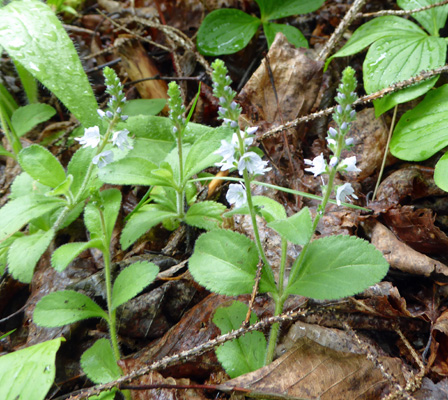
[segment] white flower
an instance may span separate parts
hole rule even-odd
[[[330,159],[330,163],[329,163],[331,167],[334,167],[338,162],[338,158],[335,156],[334,156]]]
[[[245,132],[240,130],[240,136],[243,138],[245,150],[246,151],[249,146],[253,144],[254,138],[252,137],[246,137],[246,136]],[[239,150],[239,141],[238,136],[235,132],[232,137],[231,143],[234,145],[235,150]]]
[[[235,167],[235,159],[232,158],[231,160],[223,160],[222,162],[214,164],[216,165],[216,166],[221,168],[221,171],[225,171],[231,169]]]
[[[113,161],[113,152],[109,150],[107,151],[105,151],[99,154],[93,158],[92,163],[97,165],[99,169],[110,163]]]
[[[340,168],[348,172],[358,172],[362,171],[360,169],[356,167],[356,156],[351,156],[353,157],[349,157],[342,161]]]
[[[245,168],[250,174],[261,175],[272,169],[270,167],[266,168],[268,161],[262,161],[260,156],[254,152],[247,152],[239,159],[238,166],[239,174],[242,175]]]
[[[241,207],[246,203],[247,199],[246,191],[243,185],[241,184],[230,184],[229,187],[228,191],[226,195],[226,198],[229,204],[233,205],[234,203],[236,208],[240,208]]]
[[[228,142],[225,140],[221,140],[221,147],[213,153],[222,156],[223,158],[222,162],[216,163],[215,165],[222,168],[220,169],[223,171],[233,168],[233,163],[235,160],[234,156],[235,150],[235,148],[233,144]]]
[[[331,127],[330,127],[328,132],[329,136],[334,137],[338,135],[338,131],[335,128]]]
[[[333,139],[329,137],[326,138],[328,145],[331,145],[336,146],[337,142]]]
[[[75,138],[83,147],[84,148],[90,147],[95,148],[97,147],[101,140],[101,138],[98,125],[93,127],[90,127],[85,129],[84,134],[84,136],[79,138]]]
[[[104,118],[106,113],[100,109],[97,109],[97,112],[100,117],[100,118]]]
[[[350,146],[354,143],[354,139],[352,138],[348,138],[345,140],[346,146]]]
[[[306,171],[313,173],[315,177],[322,173],[326,171],[327,165],[326,167],[326,162],[323,156],[322,152],[319,156],[315,157],[312,161],[308,159],[304,159],[305,164],[313,166],[309,168],[305,168],[305,172]]]
[[[354,194],[354,190],[351,185],[350,183],[346,183],[343,185],[338,187],[336,193],[336,197],[337,205],[340,206],[342,202],[345,202],[347,196],[350,196],[354,198],[354,199],[358,199],[358,197]]]
[[[128,137],[129,131],[126,129],[124,129],[119,131],[115,131],[113,134],[112,140],[113,144],[114,145],[123,151],[127,148],[132,150],[133,146],[128,142]]]

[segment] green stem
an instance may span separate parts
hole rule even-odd
[[[282,313],[284,304],[286,298],[284,295],[284,284],[285,286],[284,278],[286,266],[287,250],[288,242],[282,237],[282,249],[281,262],[279,274],[278,285],[278,298],[274,301],[276,301],[275,306],[274,316],[280,315]],[[277,323],[272,325],[270,332],[268,345],[266,353],[265,361],[265,365],[270,364],[273,360],[274,352],[278,337],[280,324]]]
[[[12,148],[16,160],[17,162],[17,158],[16,158],[22,147],[20,140],[14,131],[9,118],[7,114],[0,104],[0,121],[5,135]],[[9,126],[11,129],[10,131]]]
[[[177,210],[179,218],[183,219],[185,211],[184,199],[185,195],[185,187],[183,173],[183,159],[182,144],[182,140],[181,136],[182,134],[182,130],[178,129],[177,145],[178,147],[179,169],[179,188],[176,192],[177,204]]]
[[[153,188],[153,186],[150,186],[145,194],[133,210],[125,217],[124,221],[127,222],[132,216],[134,214],[144,205],[150,194]]]

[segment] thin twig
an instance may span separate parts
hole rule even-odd
[[[174,355],[165,357],[160,360],[139,369],[114,381],[89,388],[74,396],[70,396],[67,400],[80,400],[98,394],[103,391],[108,390],[129,382],[154,370],[162,369],[180,362],[184,362],[189,359],[201,355],[228,341],[235,339],[249,332],[261,330],[274,323],[281,323],[287,321],[292,321],[300,317],[305,315],[305,311],[299,310],[298,311],[290,312],[277,316],[267,318],[247,328],[242,328],[217,337],[193,348]]]
[[[323,61],[327,59],[333,48],[339,40],[343,33],[352,22],[356,18],[357,14],[367,0],[355,0],[352,6],[346,14],[330,38],[325,45],[321,50],[317,58],[318,60]]]
[[[248,311],[245,320],[242,325],[243,329],[249,327],[251,314],[255,300],[255,298],[258,292],[259,283],[261,278],[261,274],[263,265],[263,261],[261,259],[258,265],[253,288],[250,301],[249,302]]]
[[[448,0],[444,0],[440,2],[419,8],[410,10],[384,10],[376,12],[368,13],[358,13],[355,18],[360,18],[375,17],[392,15],[399,16],[405,16],[413,14],[413,13],[425,11],[429,9],[441,6],[448,4]]]
[[[428,71],[424,71],[419,75],[403,81],[394,84],[377,92],[362,97],[355,101],[354,105],[366,104],[407,87],[420,83],[435,76],[448,71],[448,65],[447,65]],[[258,138],[259,141],[264,140],[270,137],[274,136],[283,131],[297,126],[302,123],[310,121],[320,117],[328,115],[334,112],[335,107],[329,107],[329,108],[298,118],[283,125],[277,127],[266,132]]]

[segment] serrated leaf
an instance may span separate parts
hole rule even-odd
[[[308,207],[304,207],[301,211],[286,219],[269,222],[267,226],[273,229],[283,237],[293,244],[304,245],[309,241],[313,233],[313,228],[312,230],[313,222]]]
[[[56,110],[48,104],[37,103],[31,104],[18,108],[12,115],[11,122],[18,136],[22,136],[39,124],[46,121],[56,114]]]
[[[45,148],[36,144],[30,146],[21,150],[18,156],[18,160],[23,170],[29,174],[32,178],[45,185],[54,188],[63,182],[66,178],[64,168],[53,154]]]
[[[141,236],[152,228],[160,223],[165,219],[169,218],[173,218],[177,216],[177,214],[171,211],[167,211],[157,205],[144,205],[129,219],[121,234],[120,243],[124,251]]]
[[[152,185],[152,181],[150,178],[150,172],[158,168],[157,165],[143,158],[135,157],[127,157],[115,162],[111,163],[100,169],[99,170],[99,177],[104,183],[123,185]]]
[[[127,100],[122,109],[123,114],[128,116],[147,115],[156,115],[162,111],[166,104],[166,99],[159,98],[161,99],[141,99]]]
[[[55,363],[55,357],[62,341],[66,340],[62,337],[54,339],[10,353],[0,357],[0,398],[5,400],[20,399],[44,400],[48,392],[54,381],[56,368]]]
[[[37,232],[31,235],[28,235],[17,238],[11,245],[9,249],[7,258],[8,262],[8,270],[14,278],[24,283],[30,283],[33,276],[34,268],[42,255],[48,247],[55,234],[54,230],[52,229],[45,232],[41,231]]]
[[[132,264],[123,270],[116,279],[113,286],[112,297],[112,309],[116,309],[121,305],[133,298],[147,286],[154,281],[160,269],[153,263],[144,261]]]
[[[83,354],[80,361],[82,369],[90,380],[96,384],[104,384],[116,380],[121,376],[122,372],[115,359],[111,345],[109,340],[104,338],[98,340],[87,350]]]
[[[427,36],[423,31],[421,35],[410,36],[391,40],[387,38],[378,40],[370,47],[363,65],[364,87],[368,94],[374,93],[395,83],[419,75],[422,70],[428,70],[436,68],[445,64],[446,54],[446,44],[445,39]],[[377,117],[397,104],[409,101],[425,93],[434,85],[438,77],[429,80],[383,97],[374,101],[375,113]]]
[[[19,230],[30,221],[38,217],[56,209],[64,206],[64,200],[49,198],[42,195],[35,194],[21,197],[10,201],[0,209],[0,241],[5,239],[15,232]]]
[[[434,174],[434,179],[436,184],[442,189],[448,192],[448,152],[446,152],[439,160],[436,165],[435,167]]]
[[[201,235],[196,242],[194,252],[189,261],[189,269],[195,280],[201,285],[214,292],[230,296],[251,293],[253,288],[255,276],[259,259],[255,243],[245,236],[231,231],[218,229]]]
[[[101,237],[105,234],[105,243],[110,243],[114,227],[117,219],[121,204],[121,192],[117,189],[108,189],[100,192],[100,204],[93,202],[89,202],[85,208],[84,213],[84,218],[85,224],[92,237]],[[103,232],[102,223],[99,207],[101,208],[104,221],[105,232]]]
[[[448,121],[448,85],[444,85],[430,92],[425,96],[424,100],[411,110],[407,111],[400,119],[395,129],[391,140],[390,147],[391,153],[398,158],[406,160],[419,161],[425,160],[430,157],[438,151],[448,145],[448,132],[446,128]]]
[[[221,9],[210,12],[203,21],[198,31],[197,38],[197,46],[199,51],[203,54],[209,56],[216,56],[226,54],[232,54],[245,48],[256,32],[261,23],[259,19],[251,16],[240,10],[234,9]]]
[[[162,162],[159,169],[154,169],[150,172],[150,176],[148,178],[148,182],[150,182],[150,185],[162,186],[166,187],[175,188],[178,186],[176,182],[177,177],[175,177],[172,165],[166,162]]]
[[[270,48],[274,40],[277,33],[280,32],[284,34],[289,42],[295,46],[299,48],[299,47],[308,48],[308,42],[302,32],[296,28],[290,25],[271,23],[263,23],[263,29],[268,43],[268,47]]]
[[[100,121],[96,112],[97,102],[73,44],[59,20],[49,6],[37,0],[29,0],[27,1],[14,1],[0,9],[0,43],[14,60],[18,61],[25,68],[38,80],[59,98],[64,105],[86,126],[97,125]],[[52,60],[49,64],[48,60]]]
[[[185,217],[185,222],[190,225],[201,229],[210,230],[217,228],[221,225],[222,221],[222,213],[227,209],[223,204],[212,201],[204,201],[202,202],[193,204],[188,210]]]
[[[264,366],[264,361],[267,344],[263,333],[255,331],[247,333],[241,337],[225,343],[216,349],[216,354],[218,359],[223,366],[228,375],[232,378],[254,371]],[[229,307],[219,307],[215,312],[213,319],[213,323],[220,328],[222,334],[228,333],[241,327],[242,322],[245,320],[248,309],[247,305],[238,301],[234,301]],[[259,320],[253,312],[251,314],[250,323],[253,324]]]
[[[51,259],[52,266],[56,271],[60,272],[64,270],[78,255],[87,249],[92,248],[102,248],[103,241],[99,239],[94,239],[87,242],[78,242],[68,243],[61,246],[53,252]]]
[[[260,8],[261,14],[263,21],[274,19],[278,19],[293,15],[310,13],[316,10],[321,7],[325,0],[278,0],[274,1],[270,0],[256,0],[256,1]]]
[[[281,204],[274,200],[265,196],[253,196],[253,203],[259,212],[268,223],[277,220],[283,220],[287,218],[286,212],[284,208]],[[237,208],[232,210],[224,214],[224,217],[229,217],[240,214],[245,215],[250,213],[249,209],[247,205]]]
[[[439,29],[444,27],[447,19],[448,11],[448,5],[443,6],[435,7],[428,10],[415,13],[410,15],[417,20],[430,34],[434,36],[438,36]],[[440,2],[437,0],[397,0],[398,6],[404,10],[412,10],[421,8],[430,5]]]
[[[356,294],[379,282],[387,273],[389,266],[380,251],[363,239],[351,236],[331,236],[313,241],[308,247],[299,273],[293,277],[294,271],[291,272],[290,281],[286,290],[286,294],[294,294],[317,299],[327,300],[338,299]]]
[[[108,321],[108,314],[100,308],[96,303],[87,296],[79,292],[68,290],[64,290],[51,293],[41,299],[36,305],[33,316],[33,320],[37,325],[45,327],[56,327],[69,324],[86,319],[93,318],[102,318]]]

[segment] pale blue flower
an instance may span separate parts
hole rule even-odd
[[[313,166],[309,168],[305,168],[305,172],[306,171],[313,173],[315,177],[325,172],[327,167],[326,162],[323,156],[322,152],[319,156],[315,157],[312,161],[308,159],[304,159],[304,163],[307,165]]]
[[[126,129],[124,129],[119,131],[115,131],[113,134],[112,140],[113,144],[121,150],[123,151],[127,148],[128,149],[132,149],[133,147],[128,141],[128,137],[129,131]]]
[[[243,185],[241,184],[230,184],[229,187],[228,191],[226,195],[226,198],[229,204],[233,205],[234,204],[236,208],[239,208],[243,206],[247,201],[247,196],[246,191]]]
[[[243,176],[243,171],[246,169],[250,174],[261,175],[272,169],[270,167],[266,168],[268,161],[262,161],[260,156],[254,152],[247,152],[239,159],[238,166],[239,174]]]
[[[97,168],[102,168],[113,161],[113,152],[109,150],[107,150],[97,155],[93,158],[92,163],[97,165],[99,167]]]
[[[337,205],[340,206],[342,202],[346,202],[346,197],[350,196],[355,199],[359,198],[354,194],[354,190],[351,185],[350,183],[346,183],[341,186],[338,187],[336,193],[336,197]]]
[[[344,170],[348,172],[358,172],[362,171],[360,169],[356,167],[356,156],[351,156],[353,157],[349,157],[343,160],[340,165],[341,170]]]
[[[93,127],[90,127],[85,129],[84,134],[84,136],[79,138],[75,138],[82,146],[84,148],[90,147],[92,148],[96,148],[100,142],[101,141],[101,137],[98,125]]]

